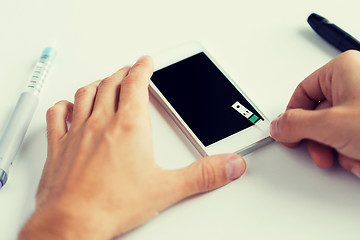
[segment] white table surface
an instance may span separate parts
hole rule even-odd
[[[360,38],[359,0],[330,1],[326,0],[308,0],[296,1],[184,0],[180,1],[162,0],[119,1],[113,0],[92,1],[56,0],[1,0],[0,5],[0,82],[0,125],[4,125],[27,81],[36,60],[44,47],[56,41],[58,54],[55,66],[41,96],[41,101],[32,121],[22,147],[12,168],[8,182],[0,192],[0,239],[15,239],[19,230],[34,209],[34,198],[46,156],[46,130],[45,111],[58,101],[64,99],[72,101],[75,91],[80,87],[98,79],[102,79],[126,64],[132,63],[141,55],[155,53],[190,40],[199,40],[267,116],[271,120],[283,111],[296,85],[309,74],[339,53],[314,33],[305,21],[310,12],[316,12],[328,18],[355,36]],[[315,167],[304,146],[290,150],[275,142],[246,156],[248,170],[241,178],[221,189],[186,200],[167,210],[147,224],[136,229],[125,235],[120,239],[278,239],[359,239],[360,181],[337,166],[329,170],[322,170]],[[170,169],[186,166],[200,157],[172,121],[152,98],[149,107],[152,119],[156,160],[160,166]]]

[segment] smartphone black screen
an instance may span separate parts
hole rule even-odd
[[[208,57],[202,52],[159,70],[155,72],[152,77],[152,81],[164,96],[186,123],[204,145],[207,146],[254,125],[238,112],[231,107],[237,101],[262,119],[261,115],[252,106],[232,84]]]

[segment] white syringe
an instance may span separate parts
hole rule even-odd
[[[42,54],[35,67],[25,91],[20,96],[14,110],[2,136],[0,142],[0,190],[7,181],[8,177],[9,169],[20,147],[34,113],[38,104],[39,98],[38,96],[42,87],[48,72],[56,55],[55,49],[48,47],[43,50]]]

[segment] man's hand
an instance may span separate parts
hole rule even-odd
[[[40,183],[36,199],[36,211],[20,233],[20,239],[110,239],[146,222],[173,204],[189,196],[219,188],[242,175],[246,167],[244,160],[236,154],[226,154],[204,158],[183,169],[166,171],[155,164],[153,152],[151,127],[148,106],[148,84],[153,71],[153,65],[151,57],[143,57],[132,67],[125,67],[102,81],[95,82],[77,91],[74,104],[66,101],[59,102],[47,111],[48,145],[48,156]],[[72,122],[69,129],[67,122]]]
[[[349,51],[340,55],[305,79],[295,90],[284,114],[281,115],[271,123],[271,134],[276,140],[281,142],[290,147],[294,147],[303,139],[308,139],[307,145],[310,155],[317,166],[321,168],[330,168],[337,157],[341,166],[351,172],[360,178],[360,64],[360,52],[356,51]]]

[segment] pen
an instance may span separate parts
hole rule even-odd
[[[317,34],[318,34],[324,39],[339,50],[344,51],[351,50],[351,49],[360,51],[360,42],[353,37],[349,34],[334,24],[330,23],[327,19],[317,14],[313,13],[307,19],[309,24]]]
[[[20,96],[6,128],[0,140],[0,190],[8,180],[9,168],[12,164],[13,160],[21,145],[35,110],[38,104],[40,92],[49,69],[56,55],[55,49],[48,47],[44,49],[40,58],[36,64],[25,91]]]

